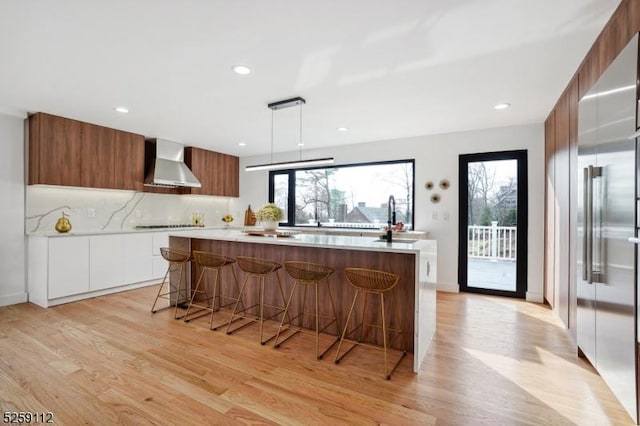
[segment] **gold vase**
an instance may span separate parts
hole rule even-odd
[[[55,230],[60,233],[65,233],[70,231],[72,227],[67,215],[63,212],[62,215],[57,221],[55,225]]]

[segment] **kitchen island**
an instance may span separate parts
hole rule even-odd
[[[433,240],[402,240],[398,238],[391,243],[380,241],[373,237],[298,234],[287,237],[256,236],[248,235],[241,230],[204,230],[169,233],[170,247],[193,251],[199,250],[223,254],[230,257],[247,256],[262,258],[281,263],[292,260],[318,263],[333,267],[336,271],[328,280],[336,305],[340,324],[344,324],[355,291],[344,278],[344,268],[357,267],[383,270],[397,274],[402,278],[393,291],[395,296],[401,324],[396,323],[391,311],[387,311],[387,317],[391,327],[400,327],[404,330],[410,352],[414,354],[413,371],[417,373],[435,332],[436,314],[436,283],[437,243]],[[372,297],[368,302],[367,319],[370,323],[378,317],[379,307]],[[265,295],[265,302],[282,304],[281,297],[275,287],[269,287],[274,290]],[[366,340],[378,344],[382,344],[381,333],[371,332]],[[228,275],[223,275],[223,287],[229,295],[232,289]],[[290,291],[290,280],[282,273],[285,295]],[[198,268],[194,266],[190,275],[193,282],[199,273]],[[320,303],[326,308],[330,307],[322,292]],[[255,296],[247,294],[247,304],[251,305]],[[393,347],[399,348],[399,338]],[[296,309],[300,306],[291,305]]]

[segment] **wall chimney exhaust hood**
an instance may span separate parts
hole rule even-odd
[[[201,183],[191,171],[184,162],[184,146],[178,143],[161,139],[151,139],[146,142],[145,161],[145,186],[160,187],[201,187]]]

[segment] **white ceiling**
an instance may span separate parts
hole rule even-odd
[[[271,111],[266,104],[299,95],[308,100],[302,111],[305,149],[427,134],[543,122],[593,42],[620,0],[306,0],[136,0],[87,1],[83,0],[5,0],[0,3],[0,112],[24,116],[29,112],[41,111],[241,156],[270,152]],[[299,107],[276,111],[274,152],[296,150]],[[241,77],[230,70],[234,64],[248,64],[254,73]],[[511,109],[496,112],[492,107],[499,102],[511,102]],[[122,104],[131,110],[126,116],[112,109]],[[350,128],[348,132],[336,132],[342,126]]]

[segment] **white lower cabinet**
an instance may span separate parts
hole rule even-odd
[[[162,257],[160,252],[160,248],[169,246],[169,237],[167,232],[159,232],[157,233],[153,233],[152,250],[152,274],[154,279],[162,279],[166,272],[168,266],[168,262]]]
[[[152,262],[153,278],[156,279],[162,279],[167,271],[168,263],[162,256],[158,255],[159,256],[153,256]]]
[[[123,258],[124,280],[125,284],[147,281],[154,278],[152,268],[152,234],[148,233],[142,234],[126,234],[122,235],[123,244],[122,251]]]
[[[50,238],[48,242],[48,266],[47,270],[48,280],[48,287],[46,293],[49,299],[73,295],[89,291],[89,237],[80,237]]]
[[[71,235],[50,237],[29,237],[28,267],[29,301],[45,307],[102,294],[139,287],[143,283],[163,278],[167,265],[166,261],[161,257],[159,247],[168,246],[168,232],[157,233],[130,233],[86,236],[75,236]]]
[[[90,278],[89,285],[90,290],[98,290],[115,287],[123,284],[122,249],[123,244],[122,235],[91,236],[89,246],[90,250],[89,263]]]

